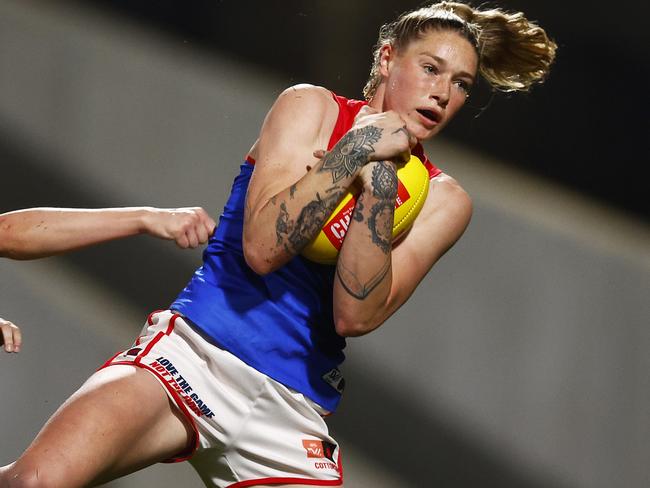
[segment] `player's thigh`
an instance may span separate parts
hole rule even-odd
[[[175,455],[187,447],[191,438],[191,430],[176,413],[163,388],[151,374],[138,368],[130,366],[112,366],[96,373],[68,400],[60,408],[45,425],[32,444],[10,469],[11,475],[25,478],[37,476],[44,486],[84,486],[98,479],[106,480]]]

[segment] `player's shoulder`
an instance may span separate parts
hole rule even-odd
[[[277,98],[276,104],[279,108],[293,110],[291,109],[303,110],[307,109],[311,112],[318,112],[323,113],[329,111],[336,110],[337,106],[336,102],[331,91],[324,87],[304,83],[293,85],[284,89]]]
[[[280,97],[306,97],[328,99],[332,99],[332,92],[328,89],[324,87],[306,83],[300,83],[287,87],[281,92]]]
[[[326,146],[329,136],[338,116],[339,107],[333,96],[332,92],[323,87],[305,84],[299,84],[284,89],[277,99],[267,117],[265,125],[273,130],[290,131],[293,135],[291,144],[295,144],[297,140],[302,140],[311,147],[315,143]]]

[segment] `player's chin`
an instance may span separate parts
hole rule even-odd
[[[413,124],[412,126],[407,125],[407,129],[409,133],[411,139],[416,138],[417,142],[421,142],[429,137],[429,133],[426,129],[421,126]]]
[[[420,142],[427,140],[436,135],[442,127],[439,123],[432,127],[430,126],[426,126],[419,124],[414,124],[414,126],[409,128],[410,134],[416,138]]]
[[[435,127],[422,131],[426,133],[422,138],[420,138],[416,135],[421,141],[429,139],[435,136],[440,133],[445,126],[446,124],[442,123],[438,123]]]
[[[436,128],[429,130],[424,129],[417,131],[412,132],[412,135],[416,138],[418,142],[422,142],[427,140],[435,136],[439,131],[436,126]]]

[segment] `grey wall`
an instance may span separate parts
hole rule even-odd
[[[474,220],[463,239],[445,256],[407,304],[376,333],[350,341],[345,372],[349,385],[340,412],[330,422],[344,446],[347,487],[383,486],[616,487],[646,487],[650,472],[645,461],[650,453],[648,367],[650,302],[650,228],[550,185],[506,170],[500,164],[441,139],[428,147],[433,160],[463,183],[475,200]],[[257,133],[263,116],[282,86],[253,67],[203,57],[186,46],[149,35],[110,18],[46,3],[0,2],[0,152],[2,187],[0,211],[35,205],[101,206],[146,204],[162,206],[202,205],[217,217],[239,163]],[[9,462],[19,454],[48,416],[104,359],[131,341],[149,310],[165,306],[199,263],[200,253],[175,251],[169,244],[140,239],[33,263],[0,262],[0,314],[24,326],[26,347],[18,357],[0,356],[0,463]],[[186,486],[196,478],[186,466],[156,467],[113,486]]]

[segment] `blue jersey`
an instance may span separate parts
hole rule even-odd
[[[246,161],[234,181],[230,197],[220,218],[218,226],[203,255],[203,264],[170,307],[182,314],[212,342],[233,354],[249,365],[279,382],[302,393],[329,411],[334,411],[339,402],[343,383],[337,368],[344,359],[345,340],[335,332],[333,318],[333,289],[334,267],[313,263],[298,255],[277,271],[260,277],[247,266],[243,255],[242,238],[245,197],[254,166]]]

